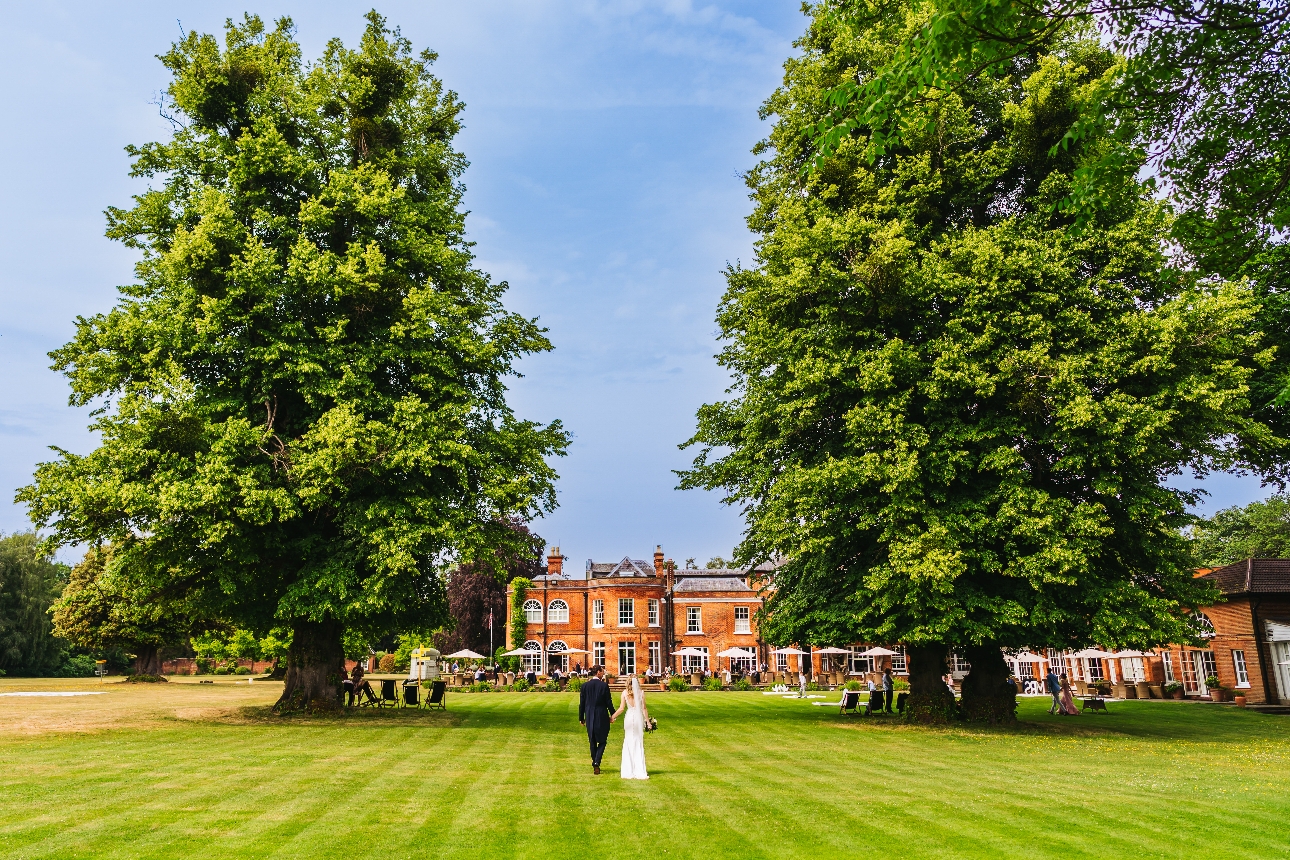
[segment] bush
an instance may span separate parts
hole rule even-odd
[[[526,692],[529,688],[529,684],[524,678],[516,678],[513,687],[514,691],[519,692]]]
[[[560,689],[559,685],[554,679],[548,679],[541,687],[542,690],[550,692],[558,692]]]
[[[388,653],[381,657],[378,663],[378,669],[381,673],[388,674],[395,672],[396,669],[397,655],[392,653]]]
[[[734,690],[741,691],[749,691],[753,689],[753,685],[750,679],[746,677],[739,677],[732,685]]]
[[[862,685],[860,681],[853,679],[847,681],[844,685],[844,690],[854,691],[858,691],[862,689]]]
[[[893,679],[893,691],[896,692],[908,691],[910,688],[909,681],[898,677]]]
[[[584,683],[584,679],[580,677],[576,676],[570,679],[567,685],[567,690],[571,692],[578,692]]]
[[[1179,691],[1183,690],[1183,686],[1180,682],[1172,681],[1163,686],[1164,692],[1169,695],[1172,695]]]
[[[689,690],[689,685],[685,679],[679,675],[674,675],[669,678],[667,686],[669,690],[676,692],[680,692]]]
[[[251,675],[252,671],[249,667],[243,666],[238,666],[233,673],[240,676]]]
[[[711,676],[704,679],[702,683],[702,689],[706,691],[718,691],[722,689],[722,683],[719,677],[715,676]]]
[[[68,658],[57,672],[57,677],[74,678],[92,677],[95,673],[96,663],[93,657],[86,655],[77,655]]]
[[[214,671],[214,675],[226,675],[230,674],[230,669],[226,666],[218,666]]]
[[[1205,678],[1205,686],[1212,689],[1223,689],[1218,677],[1215,675],[1211,675]]]
[[[817,682],[813,681],[807,682],[806,689],[808,691],[821,691],[822,689],[821,685]]]
[[[134,674],[126,677],[126,681],[130,683],[165,683],[169,680],[162,676],[146,674]]]

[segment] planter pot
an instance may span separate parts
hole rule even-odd
[[[1185,695],[1185,690],[1177,690],[1170,694],[1170,697],[1175,700],[1180,700],[1184,699]]]
[[[1209,692],[1210,700],[1216,702],[1222,702],[1227,701],[1227,691],[1216,689],[1211,689]]]
[[[1149,685],[1149,689],[1150,697],[1156,699],[1161,699],[1165,698],[1162,685]]]
[[[1245,708],[1247,699],[1245,695],[1234,695],[1234,703],[1239,707]]]

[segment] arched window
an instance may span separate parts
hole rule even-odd
[[[1199,625],[1202,629],[1201,635],[1205,638],[1214,638],[1216,632],[1212,622],[1205,613],[1197,610],[1195,617]]]
[[[560,652],[566,652],[568,648],[566,643],[560,640],[553,640],[548,646],[548,651],[553,653]]]
[[[551,601],[548,607],[548,613],[547,617],[549,623],[568,623],[569,619],[569,608],[567,603],[559,598]],[[548,650],[555,650],[553,647]]]
[[[525,641],[523,648],[527,652],[521,658],[524,672],[531,671],[537,673],[542,673],[542,648],[541,643],[533,640]]]
[[[540,602],[534,599],[530,599],[525,601],[523,608],[525,616],[526,623],[533,624],[542,624],[542,606]]]

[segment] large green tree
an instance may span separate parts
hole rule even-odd
[[[1101,82],[1097,109],[1071,116],[1058,146],[1092,135],[1111,141],[1076,171],[1069,191],[1053,204],[1075,212],[1080,222],[1104,202],[1101,177],[1122,165],[1136,147],[1148,152],[1150,167],[1178,215],[1172,239],[1188,251],[1200,271],[1226,278],[1249,277],[1264,308],[1258,324],[1278,352],[1250,381],[1256,403],[1269,411],[1264,416],[1285,437],[1290,426],[1290,352],[1286,232],[1290,227],[1290,91],[1290,1],[1246,0],[1199,4],[1180,0],[1044,0],[1036,3],[1011,0],[925,0],[918,26],[908,29],[869,75],[840,78],[822,94],[831,108],[808,129],[824,153],[862,129],[872,155],[900,142],[907,109],[937,92],[970,88],[979,78],[1010,75],[1014,58],[1046,48],[1078,21],[1091,26],[1124,57]],[[817,9],[845,30],[864,30],[887,14],[887,4],[865,0],[825,0]],[[1281,480],[1285,477],[1281,456],[1258,450],[1250,456]]]
[[[91,547],[81,562],[72,568],[62,593],[51,608],[56,634],[82,648],[92,651],[120,648],[135,655],[133,674],[159,677],[162,671],[160,651],[164,646],[180,644],[201,625],[186,603],[186,594],[170,595],[145,579],[130,576],[118,566],[114,567],[111,547]]]
[[[940,680],[951,645],[973,663],[962,702],[970,717],[1010,720],[1014,708],[1001,648],[1100,644],[1137,647],[1194,638],[1186,609],[1213,596],[1190,575],[1188,547],[1179,532],[1192,496],[1163,482],[1178,470],[1223,468],[1276,441],[1267,428],[1249,417],[1248,381],[1257,365],[1256,301],[1240,285],[1205,281],[1164,254],[1171,219],[1137,176],[1143,154],[1130,150],[1099,178],[1102,204],[1081,230],[1072,229],[1076,215],[1055,205],[1068,196],[1077,172],[1121,143],[1096,133],[1056,147],[1079,117],[1096,112],[1118,57],[1076,29],[1008,60],[1008,69],[903,106],[902,137],[876,154],[862,128],[822,159],[802,129],[820,121],[825,92],[845,80],[866,80],[926,21],[926,6],[892,4],[864,30],[841,25],[833,15],[817,14],[763,113],[776,121],[748,181],[755,202],[756,266],[731,269],[717,318],[726,345],[718,358],[734,377],[730,400],[702,407],[694,443],[702,449],[682,486],[719,488],[747,514],[742,563],[782,556],[763,629],[772,642],[905,642],[911,647],[911,711],[924,720],[945,717],[953,704]]]
[[[38,676],[55,674],[63,664],[68,646],[54,631],[50,614],[50,606],[63,590],[68,576],[67,567],[53,560],[34,532],[24,532],[0,537],[0,674]]]
[[[1244,507],[1234,507],[1218,511],[1210,517],[1200,519],[1187,530],[1199,563],[1208,566],[1220,566],[1252,558],[1290,558],[1290,498],[1283,494],[1277,494],[1264,501],[1254,502]]]
[[[257,16],[227,24],[224,40],[191,32],[160,59],[174,76],[167,90],[174,131],[169,140],[131,148],[135,175],[153,181],[130,209],[110,209],[108,235],[141,252],[136,283],[123,287],[115,310],[77,321],[76,339],[51,355],[71,382],[73,404],[95,404],[100,446],[87,456],[61,451],[18,496],[59,543],[110,543],[122,566],[148,583],[188,595],[196,613],[261,633],[278,624],[293,630],[282,707],[335,707],[344,630],[373,635],[438,626],[447,613],[442,572],[448,564],[523,543],[505,523],[555,506],[550,456],[562,453],[568,438],[558,423],[543,426],[514,417],[503,384],[519,356],[551,348],[537,322],[507,312],[500,302],[506,287],[475,268],[461,209],[463,156],[452,148],[463,105],[429,70],[435,54],[418,54],[373,11],[356,49],[331,40],[317,62],[304,64],[288,18],[267,29]]]

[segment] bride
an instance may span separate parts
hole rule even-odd
[[[619,709],[611,716],[611,721],[615,721],[626,712],[621,768],[621,778],[626,779],[636,779],[645,780],[649,779],[646,767],[643,740],[645,723],[648,718],[644,694],[637,679],[633,677],[631,686],[624,690]]]

